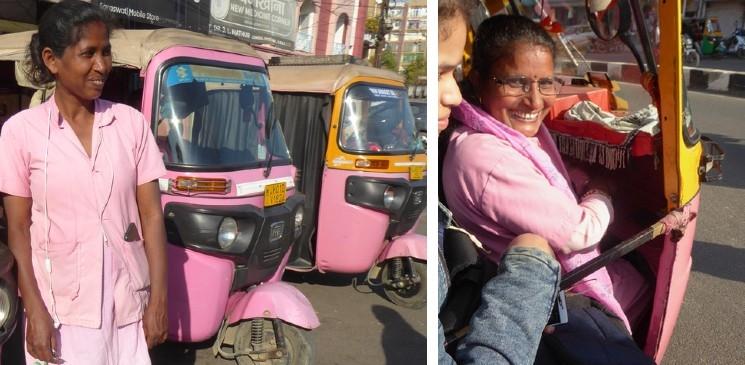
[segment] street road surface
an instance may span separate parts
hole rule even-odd
[[[736,57],[728,56],[717,58],[706,56],[702,58],[698,68],[715,69],[741,72],[745,72],[745,59],[741,59]],[[623,52],[621,53],[591,53],[583,54],[588,61],[607,62],[616,62],[637,63],[630,52]]]
[[[745,103],[742,99],[695,92],[689,92],[689,98],[695,123],[701,133],[710,137],[726,151],[723,181],[703,184],[701,202],[693,251],[693,265],[689,284],[679,319],[663,362],[664,365],[677,364],[745,364],[745,347],[743,337],[745,321],[745,213],[742,209],[745,205]],[[641,88],[631,84],[621,83],[621,96],[629,100],[631,105],[640,102],[644,93]]]

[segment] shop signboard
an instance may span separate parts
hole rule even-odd
[[[206,34],[209,28],[209,14],[210,0],[155,1],[151,0],[95,0],[92,2],[105,10],[124,20],[164,27],[169,27],[185,29]],[[128,27],[133,26],[128,23]]]
[[[247,41],[252,44],[266,44],[284,49],[293,50],[296,36],[297,20],[297,0],[211,0],[210,12],[211,16],[209,26],[210,33],[223,35],[232,38],[237,38]]]

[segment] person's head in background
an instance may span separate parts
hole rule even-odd
[[[447,127],[451,108],[458,106],[462,99],[454,74],[456,69],[462,60],[466,39],[467,31],[468,11],[464,0],[439,0],[438,7],[438,97],[439,101],[438,118],[438,133]]]

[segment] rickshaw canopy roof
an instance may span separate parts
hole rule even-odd
[[[139,69],[144,69],[155,55],[163,50],[176,46],[187,46],[196,48],[221,51],[256,57],[261,57],[252,47],[245,43],[239,41],[216,36],[210,36],[189,31],[171,28],[149,30],[136,30],[118,29],[113,32],[111,38],[113,63],[114,67],[127,67]],[[28,45],[32,36],[36,31],[20,32],[0,35],[0,60],[11,61],[16,61],[16,77],[20,85],[25,86],[31,85],[19,70],[19,64],[24,61]]]
[[[318,93],[333,94],[344,85],[358,77],[371,77],[394,81],[403,83],[404,80],[402,76],[394,72],[373,67],[354,64],[332,64],[330,65],[303,65],[269,66],[270,83],[272,91]]]

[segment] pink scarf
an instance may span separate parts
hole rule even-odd
[[[463,124],[478,132],[489,134],[507,142],[535,166],[546,178],[552,186],[558,189],[576,202],[576,197],[568,182],[567,174],[557,149],[546,127],[542,125],[539,130],[537,136],[542,148],[517,131],[500,122],[480,108],[464,100],[459,107],[453,109],[453,117]],[[595,299],[624,321],[627,327],[631,331],[629,323],[620,305],[614,296],[612,282],[606,269],[602,268],[573,286],[571,291],[589,296]],[[565,273],[600,255],[599,249],[593,248],[565,255],[558,249],[554,251]],[[545,237],[555,245],[560,243]]]

